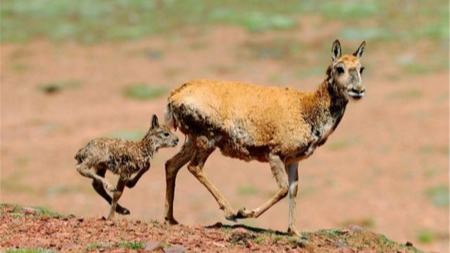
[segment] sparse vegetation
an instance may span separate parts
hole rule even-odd
[[[140,242],[133,241],[129,242],[125,241],[123,241],[119,243],[119,247],[121,248],[137,250],[142,249],[145,247],[144,243]]]
[[[426,193],[427,196],[435,206],[440,207],[448,207],[450,202],[450,198],[449,189],[448,185],[437,185],[439,186],[432,187],[427,190]]]
[[[166,94],[167,92],[167,88],[163,86],[152,86],[142,83],[137,83],[128,86],[124,89],[123,93],[125,97],[136,100],[151,100],[162,96]]]
[[[388,98],[398,100],[414,100],[419,99],[423,97],[423,93],[421,90],[415,89],[410,89],[406,90],[403,90],[397,91],[388,95]]]
[[[116,131],[107,135],[108,137],[112,138],[116,138],[120,139],[136,141],[141,139],[144,137],[145,133],[144,131],[138,130],[119,130],[121,131]]]
[[[432,231],[425,229],[421,230],[417,233],[417,239],[420,243],[427,244],[432,243],[436,238],[436,234]]]
[[[355,225],[368,229],[374,228],[376,223],[374,219],[370,217],[368,217],[366,218],[357,219],[347,220],[343,222],[342,222],[341,226],[346,227],[350,226],[351,225]]]
[[[6,253],[52,253],[53,251],[46,249],[39,248],[35,249],[23,248],[19,248],[17,249],[6,249]]]
[[[357,138],[351,138],[353,139],[348,138],[347,139],[335,140],[331,141],[330,139],[330,142],[327,146],[328,149],[333,151],[337,151],[341,150],[346,149],[357,144],[358,143]]]
[[[51,94],[58,93],[64,90],[68,89],[72,89],[80,87],[81,83],[81,81],[77,80],[63,80],[59,81],[54,81],[38,85],[39,90],[47,94]]]
[[[445,145],[444,146],[430,145],[424,145],[419,148],[419,152],[423,154],[439,154],[443,155],[448,156],[450,151],[449,148],[449,146]]]
[[[259,193],[259,190],[253,186],[249,185],[242,185],[238,187],[237,191],[239,195],[255,195]]]

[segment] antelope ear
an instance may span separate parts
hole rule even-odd
[[[332,47],[332,60],[335,61],[339,58],[340,58],[342,54],[341,45],[338,39],[337,39],[333,42]]]
[[[366,43],[367,42],[363,41],[356,51],[352,54],[355,56],[359,58],[361,58],[364,51],[364,50]]]
[[[153,115],[152,118],[151,128],[153,129],[159,127],[158,117],[155,115]]]

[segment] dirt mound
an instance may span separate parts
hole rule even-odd
[[[330,229],[313,232],[304,232],[301,237],[291,237],[282,232],[261,229],[242,225],[226,225],[219,223],[206,227],[198,226],[190,227],[181,225],[171,226],[165,225],[155,221],[145,222],[138,220],[118,219],[114,221],[109,221],[102,218],[83,218],[72,215],[61,215],[44,208],[37,208],[23,207],[7,204],[0,204],[0,246],[7,251],[17,248],[37,249],[31,252],[131,252],[224,252],[368,252],[420,252],[410,243],[402,244],[394,242],[381,235],[355,227],[342,230]]]

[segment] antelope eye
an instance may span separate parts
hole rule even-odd
[[[164,137],[168,137],[170,134],[168,132],[164,132],[163,135]]]
[[[359,71],[360,73],[361,74],[362,74],[365,68],[366,67],[361,67]]]
[[[337,67],[336,68],[336,72],[339,74],[343,74],[345,71],[343,67],[339,66]]]

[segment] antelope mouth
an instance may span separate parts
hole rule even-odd
[[[360,91],[360,90],[351,89],[347,91],[348,95],[353,99],[358,100],[365,96],[365,92],[364,90]]]

